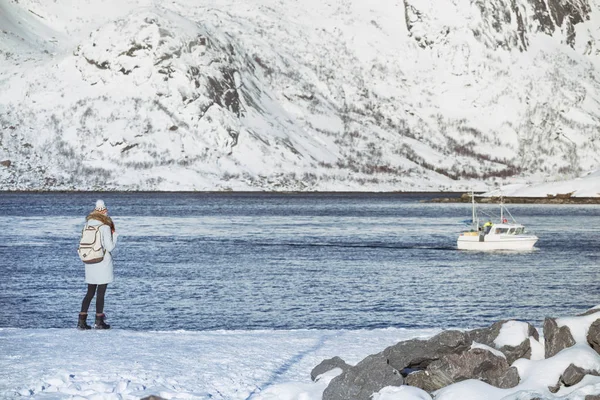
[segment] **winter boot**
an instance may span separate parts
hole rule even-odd
[[[95,324],[95,329],[110,329],[110,325],[109,325],[104,322],[105,314],[98,314],[96,315]]]
[[[87,321],[87,313],[80,313],[79,316],[77,328],[80,330],[86,330],[91,329],[91,326],[87,324],[86,319]]]

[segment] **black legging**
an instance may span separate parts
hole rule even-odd
[[[96,303],[96,314],[103,314],[104,305],[104,301],[105,293],[107,288],[107,284],[95,285],[97,284],[88,284],[88,287],[86,295],[83,300],[81,310],[82,313],[87,313],[92,299],[97,292]]]

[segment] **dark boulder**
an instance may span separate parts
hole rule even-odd
[[[383,388],[387,386],[401,386],[405,381],[398,371],[391,367],[382,352],[374,355],[370,355],[355,366],[349,368],[343,373],[333,379],[323,393],[322,400],[369,400],[373,393],[379,392]]]
[[[494,340],[497,338],[504,323],[509,320],[503,320],[495,323],[488,327],[475,329],[468,332],[470,339],[475,342],[479,343],[484,344],[491,347],[495,347]]]
[[[570,364],[560,377],[560,381],[564,386],[569,387],[575,385],[581,381],[588,373],[592,373],[594,371],[587,371],[580,367],[574,364]]]
[[[335,368],[340,368],[344,372],[351,367],[351,366],[342,359],[337,356],[332,358],[324,360],[311,371],[311,380],[314,381],[318,378],[317,377]]]
[[[520,381],[520,377],[518,371],[516,367],[511,367],[503,374],[505,375],[500,376],[495,386],[502,388],[512,388],[518,385]]]
[[[424,369],[432,362],[439,359],[443,355],[453,353],[459,353],[468,349],[472,343],[467,332],[453,330],[444,331],[428,340],[423,340],[415,339],[401,342],[384,350],[383,354],[387,358],[389,365],[399,371],[401,371],[407,368],[419,370]]]
[[[426,370],[416,372],[407,376],[405,380],[406,384],[418,387],[429,392],[437,390],[454,383],[469,379],[478,379],[499,388],[510,388],[516,386],[519,381],[519,376],[516,368],[510,366],[505,358],[494,354],[489,350],[478,348],[474,348],[459,354],[448,354],[429,364]]]
[[[522,343],[517,346],[504,346],[498,349],[501,352],[505,355],[509,364],[512,365],[512,363],[518,359],[523,358],[530,359],[532,350],[531,345],[529,338],[522,341]]]
[[[549,358],[552,357],[564,349],[573,346],[575,342],[570,330],[566,325],[559,328],[554,318],[546,318],[544,321],[543,329],[545,341],[545,358]]]
[[[552,393],[557,393],[561,386],[559,382],[552,386],[548,386],[548,390]]]
[[[596,319],[590,326],[588,330],[587,339],[588,344],[598,353],[600,354],[600,319]]]
[[[568,387],[573,386],[577,384],[587,375],[600,376],[598,372],[594,370],[587,370],[574,364],[570,364],[564,371],[556,384],[548,388],[552,393],[556,393],[563,386]]]

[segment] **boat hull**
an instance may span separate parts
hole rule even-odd
[[[457,249],[462,250],[490,251],[497,250],[532,250],[535,244],[538,240],[537,236],[529,235],[518,236],[512,235],[503,236],[497,235],[487,235],[483,237],[483,241],[481,241],[479,236],[459,236],[457,243]]]

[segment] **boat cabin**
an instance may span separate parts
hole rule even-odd
[[[524,234],[525,230],[525,226],[518,224],[493,224],[488,234],[493,234],[498,235],[502,234],[513,235],[519,235]]]

